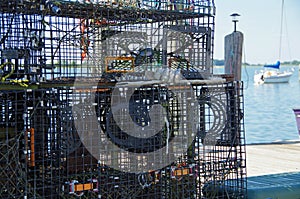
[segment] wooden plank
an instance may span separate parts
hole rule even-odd
[[[246,157],[247,163],[247,176],[255,176],[273,174],[283,173],[290,172],[300,172],[300,142],[287,142],[285,143],[271,143],[267,144],[247,145],[246,149],[247,153]]]

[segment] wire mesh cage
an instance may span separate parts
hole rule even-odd
[[[47,1],[13,0],[15,1],[1,1],[0,40],[1,61],[0,70],[0,105],[2,114],[0,118],[1,179],[0,197],[5,198],[123,198],[244,198],[246,193],[245,141],[243,119],[243,83],[214,76],[212,66],[215,5],[212,0],[158,1],[145,0],[127,1]]]

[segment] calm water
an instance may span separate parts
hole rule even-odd
[[[300,108],[300,82],[298,76],[298,66],[294,67],[282,67],[281,70],[295,68],[294,74],[291,78],[289,83],[273,84],[266,84],[256,85],[253,81],[253,77],[256,70],[260,70],[262,67],[247,66],[247,68],[243,67],[242,74],[242,79],[244,83],[245,118],[246,139],[247,143],[256,143],[269,142],[283,140],[294,140],[299,139],[297,129],[293,108]],[[219,73],[223,73],[223,68],[216,68],[213,72]]]

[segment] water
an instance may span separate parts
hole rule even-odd
[[[291,78],[289,83],[271,84],[259,84],[261,85],[254,84],[253,78],[255,71],[262,69],[262,67],[250,66],[245,67],[243,67],[242,74],[242,79],[244,82],[245,119],[246,141],[248,143],[259,143],[279,141],[290,140],[298,140],[299,138],[293,108],[300,108],[300,83],[298,75],[298,67],[284,66],[280,69],[283,70],[294,68],[295,70]],[[224,68],[217,68],[213,70],[216,73],[224,73]]]

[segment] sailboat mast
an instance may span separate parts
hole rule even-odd
[[[282,41],[283,27],[284,10],[284,0],[282,0],[281,11],[281,19],[280,32],[280,36],[279,51],[279,60],[281,60],[281,55]]]

